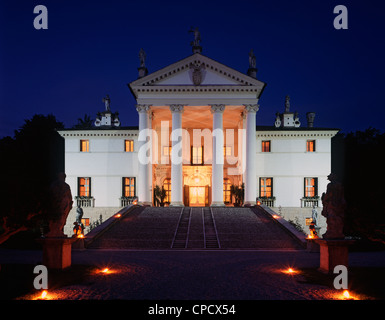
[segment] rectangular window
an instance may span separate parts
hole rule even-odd
[[[202,165],[203,163],[203,146],[197,147],[193,147],[195,146],[191,147],[191,164],[194,165]]]
[[[170,203],[171,201],[171,180],[170,178],[166,178],[164,181],[163,186],[166,192],[166,196],[164,200],[165,203]]]
[[[273,178],[260,178],[260,197],[262,197],[271,198],[273,195]]]
[[[316,141],[314,140],[307,140],[306,151],[309,152],[315,152],[316,150]]]
[[[78,179],[78,196],[83,197],[91,197],[91,178],[87,177],[81,177],[79,178]]]
[[[271,141],[262,141],[262,152],[271,152]]]
[[[231,201],[231,186],[230,179],[226,178],[225,177],[223,184],[223,193],[224,203],[230,203]]]
[[[135,197],[136,189],[136,178],[134,177],[123,177],[123,197]]]
[[[163,146],[163,155],[166,156],[171,156],[172,147],[170,146]]]
[[[81,220],[81,224],[82,222],[84,226],[87,227],[90,225],[90,219],[88,218],[82,218]]]
[[[132,140],[125,140],[125,152],[133,152],[134,150],[134,141]]]
[[[80,152],[89,152],[89,140],[80,140]]]
[[[318,196],[318,178],[305,178],[305,192],[304,196],[307,197],[314,197]]]
[[[230,146],[225,146],[223,147],[224,153],[224,157],[228,156],[232,156],[232,147]]]

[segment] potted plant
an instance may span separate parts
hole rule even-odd
[[[167,196],[166,191],[162,185],[162,187],[156,186],[154,189],[155,196],[158,203],[161,207],[164,207],[164,200],[166,197]]]
[[[244,199],[244,184],[243,184],[240,186],[231,185],[230,190],[231,193],[234,197],[235,202],[234,203],[234,207],[239,207],[243,205]]]

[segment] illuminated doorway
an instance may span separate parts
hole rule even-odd
[[[192,206],[197,206],[204,207],[206,203],[206,190],[205,186],[190,186],[189,191],[189,205]]]

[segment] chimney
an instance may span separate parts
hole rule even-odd
[[[314,126],[314,122],[315,116],[316,115],[315,112],[308,112],[306,113],[307,119],[307,126],[308,128],[312,128]]]

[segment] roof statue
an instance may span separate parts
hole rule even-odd
[[[140,63],[140,67],[145,68],[145,64],[146,54],[144,50],[143,49],[142,47],[139,52]]]
[[[107,111],[111,111],[110,108],[110,100],[109,95],[106,95],[106,97],[102,99],[102,100],[105,105],[106,112]]]
[[[290,112],[290,96],[287,95],[285,99],[285,111],[286,113]]]
[[[148,73],[148,71],[145,65],[146,55],[146,54],[142,47],[139,52],[140,66],[138,69],[139,75],[138,73],[138,78],[141,78],[147,75]]]
[[[249,53],[249,68],[255,69],[256,67],[256,59],[255,55],[253,51],[253,49],[251,49]]]
[[[197,27],[194,29],[192,26],[189,31],[189,33],[193,33],[194,35],[194,42],[193,40],[190,44],[193,48],[193,53],[201,53],[202,49],[202,48],[200,45],[201,36],[199,31]]]
[[[256,64],[256,57],[253,51],[253,49],[251,49],[249,53],[249,67],[247,73],[250,76],[254,78],[256,78],[257,71]]]
[[[102,99],[103,102],[105,106],[105,111],[103,112],[98,112],[97,116],[94,123],[96,127],[107,126],[116,126],[116,127],[120,126],[120,121],[118,116],[118,112],[111,112],[111,108],[110,107],[111,101],[109,95],[106,95],[106,97]]]

